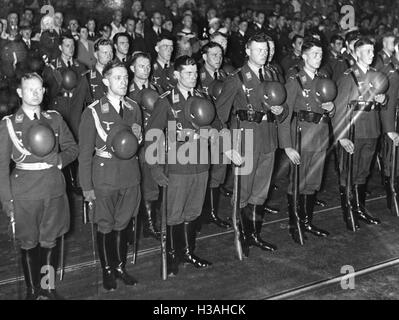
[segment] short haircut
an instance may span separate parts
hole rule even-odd
[[[317,47],[322,48],[322,42],[312,37],[308,37],[304,39],[304,42],[302,46],[302,53],[304,53],[309,50],[313,47]]]
[[[143,58],[148,59],[150,62],[151,64],[151,57],[149,53],[143,52],[139,52],[135,53],[133,57],[130,65],[136,64],[134,63],[138,60],[136,59]]]
[[[111,40],[107,39],[99,39],[99,40],[95,42],[94,47],[94,51],[97,52],[99,51],[99,47],[102,46],[107,46],[107,45],[111,46],[112,49],[113,44]]]
[[[71,34],[66,34],[62,35],[59,41],[60,46],[61,45],[63,44],[64,40],[71,40],[75,42],[75,40],[72,36]]]
[[[331,45],[332,44],[336,42],[338,40],[340,40],[344,42],[344,38],[341,36],[337,34],[335,35],[333,35],[330,40]]]
[[[251,36],[247,42],[246,47],[249,48],[249,47],[252,43],[253,42],[266,42],[273,41],[271,37],[262,32],[258,33],[254,34],[256,35]]]
[[[158,43],[159,43],[163,40],[168,40],[174,42],[172,37],[168,35],[164,34],[163,34],[157,38],[157,40],[156,44],[158,45]]]
[[[120,33],[116,33],[113,38],[113,41],[115,45],[117,44],[120,37],[126,37],[129,41],[129,34],[126,32],[118,32]]]
[[[298,38],[299,39],[303,39],[305,38],[301,35],[297,34],[292,38],[292,44],[295,44]]]
[[[86,29],[88,32],[88,27],[84,25],[83,26],[79,26],[77,30],[78,33],[80,33],[82,29]]]
[[[130,20],[134,21],[135,24],[137,24],[137,20],[139,19],[136,19],[136,18],[132,16],[128,16],[125,20],[125,24],[126,23]]]
[[[223,48],[220,46],[221,45],[215,42],[210,42],[206,44],[202,49],[202,54],[207,54],[210,49],[215,48],[220,48],[223,54]]]
[[[103,70],[103,75],[104,77],[108,77],[112,71],[113,69],[118,68],[123,68],[127,70],[127,69],[124,63],[120,62],[116,60],[114,61],[112,61],[105,65],[105,66]]]
[[[395,38],[395,35],[390,31],[385,33],[384,33],[382,37],[382,41],[383,40],[387,38]]]
[[[368,38],[366,37],[361,37],[359,40],[358,39],[354,45],[354,48],[355,50],[359,48],[364,45],[370,45],[374,46],[374,42]]]
[[[360,36],[360,33],[357,31],[350,31],[352,32],[348,32],[345,37],[345,41],[348,43],[349,43],[355,40],[358,40]]]
[[[180,72],[182,71],[184,66],[191,66],[196,65],[196,60],[186,55],[183,55],[176,59],[174,65],[174,70]]]
[[[30,72],[32,73],[26,73],[22,76],[20,81],[18,85],[19,88],[21,88],[24,81],[25,81],[33,79],[38,79],[42,84],[44,83],[43,79],[39,74],[35,72]]]

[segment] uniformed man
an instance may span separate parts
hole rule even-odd
[[[195,160],[185,164],[181,163],[184,159],[179,159],[174,163],[168,163],[168,176],[165,175],[162,163],[158,162],[151,165],[151,171],[154,179],[161,187],[167,187],[167,266],[169,275],[176,275],[178,271],[178,266],[181,262],[191,264],[198,268],[206,268],[212,264],[194,254],[196,234],[196,219],[200,216],[205,196],[208,179],[209,163],[201,164],[199,152]],[[147,127],[147,133],[152,129],[158,129],[163,130],[173,124],[173,128],[169,128],[169,140],[174,136],[173,140],[176,144],[176,155],[191,147],[198,148],[203,144],[199,142],[200,137],[194,125],[185,115],[190,102],[190,97],[204,97],[201,93],[194,89],[197,82],[197,66],[195,60],[187,56],[182,56],[175,60],[174,66],[175,70],[174,74],[178,82],[177,87],[161,95],[149,120]],[[149,155],[149,151],[153,141],[146,141],[146,159]]]
[[[316,197],[316,193],[320,188],[322,180],[329,134],[329,119],[334,113],[334,102],[321,103],[318,99],[316,93],[316,85],[322,76],[318,72],[323,57],[322,44],[318,40],[310,38],[305,40],[302,46],[302,57],[304,64],[297,73],[287,79],[286,89],[288,94],[286,102],[289,108],[289,115],[279,127],[279,137],[280,147],[284,149],[288,157],[294,165],[300,165],[299,174],[300,178],[299,191],[299,210],[298,214],[302,230],[319,237],[327,237],[329,233],[313,225],[312,220]],[[290,233],[295,242],[300,242],[294,209],[296,205],[293,196],[295,186],[292,173],[287,193],[289,217]],[[301,127],[301,150],[295,144],[296,140],[297,126]]]
[[[53,299],[60,299],[55,290],[55,283],[51,283],[46,287],[41,286],[41,274],[45,266],[50,279],[55,279],[58,255],[57,246],[57,239],[64,235],[69,230],[70,220],[69,203],[66,194],[65,182],[60,169],[72,162],[77,157],[78,148],[69,129],[63,120],[61,115],[55,111],[42,111],[41,105],[45,91],[42,78],[37,74],[33,73],[24,75],[17,91],[22,101],[22,105],[15,114],[4,118],[0,125],[0,195],[3,208],[9,217],[14,217],[16,224],[16,238],[20,241],[22,265],[27,289],[26,299],[32,300],[40,298]],[[51,135],[55,140],[55,145],[40,145],[34,146],[29,142],[36,138],[32,136],[40,125],[52,131]],[[34,153],[39,148],[50,151],[42,154]],[[10,160],[16,164],[10,175]]]
[[[241,20],[239,24],[239,29],[237,32],[233,32],[230,38],[228,50],[228,54],[227,54],[230,59],[234,68],[241,68],[245,61],[246,56],[245,49],[246,44],[248,40],[248,22],[245,20]]]
[[[353,154],[353,194],[352,205],[354,213],[355,223],[355,228],[359,227],[358,220],[364,221],[368,224],[380,224],[380,220],[371,216],[366,210],[365,205],[366,180],[370,172],[370,167],[376,148],[377,140],[380,135],[380,119],[379,110],[386,101],[385,94],[375,94],[370,85],[372,73],[376,70],[370,67],[374,56],[374,46],[373,42],[366,38],[360,38],[354,45],[354,49],[357,59],[357,64],[347,70],[338,81],[338,94],[335,101],[336,110],[336,114],[333,119],[334,136],[344,151]],[[340,191],[344,217],[348,229],[351,229],[346,202],[345,185],[346,187],[346,173],[341,162],[340,167]],[[349,140],[349,122],[351,111],[355,126],[354,141]]]
[[[303,36],[299,35],[295,35],[292,39],[292,48],[293,48],[292,52],[287,55],[282,59],[281,63],[284,73],[286,77],[287,78],[288,73],[291,68],[296,66],[300,67],[300,64],[304,62],[303,61],[301,57],[303,40],[304,40]]]
[[[170,78],[173,70],[173,64],[171,60],[174,47],[173,46],[173,39],[168,36],[163,36],[159,37],[156,45],[155,49],[157,53],[157,58],[153,63],[152,78],[151,82],[160,87],[165,91],[170,90],[175,84],[175,80]]]
[[[262,240],[260,236],[264,214],[263,205],[267,198],[274,165],[274,158],[277,147],[277,133],[276,118],[280,121],[287,115],[284,106],[273,106],[265,107],[262,86],[262,82],[272,80],[265,72],[264,66],[267,62],[269,51],[268,43],[269,37],[264,34],[257,34],[250,38],[247,44],[246,52],[249,58],[248,62],[238,71],[224,82],[223,90],[216,102],[218,116],[225,125],[229,121],[230,115],[234,116],[238,115],[240,128],[253,131],[253,142],[254,150],[252,151],[253,169],[251,173],[241,177],[241,190],[240,207],[242,211],[243,228],[249,245],[253,245],[265,250],[272,251],[277,250],[275,246]],[[238,124],[233,124],[235,128]]]
[[[140,173],[137,155],[129,159],[123,158],[114,152],[113,141],[122,128],[129,128],[140,141],[142,121],[140,108],[132,99],[125,98],[128,88],[128,74],[124,64],[114,61],[105,66],[103,71],[104,83],[108,87],[107,95],[92,104],[84,111],[79,131],[79,145],[80,149],[79,162],[79,175],[84,197],[87,202],[95,202],[94,222],[97,226],[97,243],[100,260],[103,271],[103,287],[107,290],[113,290],[117,288],[116,278],[121,279],[125,285],[134,285],[138,282],[130,275],[125,270],[127,255],[127,227],[131,218],[137,216],[141,199],[140,184]]]
[[[129,36],[130,35],[125,32],[121,32],[114,35],[113,40],[115,52],[115,56],[114,58],[116,61],[124,63],[127,68],[130,66],[131,62],[131,56],[129,56],[129,46],[130,48]]]
[[[94,48],[94,54],[97,61],[95,67],[86,74],[87,76],[90,88],[90,99],[91,103],[98,100],[103,97],[106,93],[107,89],[103,81],[103,69],[109,62],[113,60],[113,54],[112,41],[104,39],[100,39],[95,43]]]
[[[322,66],[322,70],[328,74],[329,78],[336,82],[349,67],[350,67],[351,63],[346,60],[341,53],[343,46],[344,40],[340,35],[335,35],[331,37],[330,44],[330,50],[326,59]]]
[[[221,67],[223,62],[223,50],[221,46],[214,42],[210,42],[202,48],[204,64],[201,67],[199,72],[198,87],[214,104],[215,98],[212,93],[212,86],[216,83],[215,80],[223,80],[227,78],[227,75]],[[218,164],[212,164],[209,174],[209,179],[207,193],[204,208],[204,216],[205,220],[213,223],[222,228],[229,228],[230,224],[218,217],[218,213],[219,197],[220,193],[219,188],[225,182],[227,165],[222,163]],[[223,126],[220,120],[216,117],[212,124],[212,127],[219,131],[223,129]]]
[[[141,187],[143,199],[142,204],[143,231],[143,235],[146,239],[150,236],[156,239],[160,240],[160,233],[157,224],[160,220],[159,212],[156,208],[156,203],[159,198],[159,186],[152,177],[149,165],[145,162],[145,154],[144,149],[141,149],[139,158],[142,176]],[[130,86],[129,94],[129,98],[137,102],[141,107],[144,119],[144,132],[146,132],[146,126],[151,113],[141,101],[141,94],[143,89],[150,88],[161,94],[163,90],[150,82],[151,66],[151,58],[149,54],[141,52],[134,55],[130,68],[134,75],[133,81]]]
[[[349,68],[355,65],[356,65],[357,60],[354,45],[360,37],[360,35],[358,31],[352,31],[347,33],[345,37],[345,41],[346,49],[342,55],[346,64],[347,68]]]

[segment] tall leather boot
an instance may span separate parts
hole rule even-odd
[[[178,229],[183,227],[182,223],[181,225],[169,226],[167,226],[167,272],[168,276],[176,276],[178,273],[179,258],[178,257],[178,243],[179,231]]]
[[[57,246],[52,248],[46,248],[40,247],[40,248],[41,271],[44,266],[49,269],[50,267],[49,272],[54,272],[54,278],[50,277],[50,279],[55,281],[56,277],[56,272],[58,264],[58,253]],[[64,300],[56,291],[55,287],[55,283],[48,283],[48,287],[46,288],[41,287],[40,296],[45,299],[54,300]]]
[[[133,286],[137,284],[137,280],[126,272],[125,268],[127,259],[127,253],[128,249],[127,242],[127,236],[126,229],[121,231],[112,231],[111,233],[114,237],[115,260],[113,264],[115,273],[115,277],[122,280],[124,284],[129,286]]]
[[[304,195],[300,195],[301,211],[303,213],[301,216],[301,222],[303,226],[303,230],[306,232],[310,233],[318,237],[327,237],[330,233],[317,227],[312,224],[313,217],[313,213],[316,200],[316,195],[314,194],[310,195],[302,194]]]
[[[278,248],[272,244],[268,243],[261,238],[260,234],[262,226],[264,214],[262,206],[252,205],[254,204],[249,204],[244,208],[243,221],[244,225],[244,229],[246,232],[247,241],[250,246],[254,246],[258,247],[263,250],[268,251],[274,251]]]
[[[100,232],[97,232],[97,244],[99,255],[99,257],[102,269],[103,277],[103,285],[104,289],[108,291],[117,289],[116,279],[114,271],[112,267],[112,256],[113,244],[112,233],[104,234]]]
[[[287,194],[288,205],[289,223],[289,232],[292,238],[296,243],[301,244],[300,241],[299,230],[298,230],[296,218],[294,210],[295,206],[293,195],[289,194]],[[302,235],[304,240],[308,240],[304,233],[304,231],[301,225],[302,231]],[[298,216],[299,220],[301,215],[300,211],[300,207],[298,207]]]
[[[339,189],[341,202],[341,206],[343,214],[343,218],[346,225],[346,228],[351,231],[352,231],[352,228],[349,215],[347,198],[346,197],[346,187],[341,185],[340,184]],[[357,231],[360,227],[360,226],[357,219],[357,217],[354,213],[354,217],[355,228]],[[352,209],[353,207],[351,203]]]
[[[185,222],[182,229],[183,235],[182,261],[193,265],[197,268],[205,268],[213,264],[212,263],[195,255],[194,252],[196,237],[195,222]],[[182,232],[179,228],[177,232]]]
[[[40,255],[39,246],[36,246],[35,248],[27,250],[21,249],[21,257],[22,265],[26,286],[27,287],[25,300],[35,300],[38,298],[40,290],[40,269],[39,271],[40,263]]]
[[[390,178],[389,176],[385,176],[384,179],[384,185],[386,193],[387,207],[390,211],[392,208],[392,194],[390,184]]]
[[[366,209],[365,207],[366,189],[366,185],[364,184],[360,185],[356,184],[353,189],[353,193],[354,208],[355,213],[358,219],[362,220],[368,224],[372,224],[377,225],[381,223],[379,219],[373,217],[369,214],[368,214]]]
[[[209,214],[210,218],[209,217],[209,222],[213,223],[219,227],[227,229],[231,227],[230,223],[219,218],[217,214],[220,194],[219,188],[209,188],[210,206],[210,210]]]
[[[143,201],[144,203],[144,208],[143,212],[144,216],[143,227],[143,237],[145,238],[152,237],[156,239],[156,240],[160,240],[160,231],[156,229],[155,216],[155,212],[153,204],[155,202],[151,201]]]

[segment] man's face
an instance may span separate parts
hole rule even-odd
[[[123,55],[127,55],[129,50],[129,41],[127,37],[123,36],[122,36],[120,37],[119,37],[115,46],[117,52],[118,52]]]
[[[278,20],[278,23],[281,28],[285,27],[287,21],[285,17],[284,16],[280,16]]]
[[[132,65],[132,70],[134,74],[134,77],[139,79],[142,80],[146,80],[149,78],[151,70],[151,64],[149,59],[142,57],[138,57],[140,58],[137,58],[133,66]]]
[[[313,47],[307,50],[302,54],[302,58],[304,59],[305,65],[306,66],[317,70],[320,66],[322,59],[322,48],[314,46]]]
[[[174,31],[173,30],[173,22],[170,20],[166,21],[165,21],[162,27],[166,30],[168,30],[170,32]]]
[[[18,24],[18,15],[16,13],[12,13],[8,15],[8,24],[11,26],[17,26]]]
[[[138,12],[142,10],[142,6],[140,1],[134,1],[132,5],[132,10],[136,12]]]
[[[223,59],[223,53],[220,47],[213,47],[208,50],[207,54],[204,55],[204,59],[206,64],[208,65],[213,69],[220,69]]]
[[[112,92],[115,95],[122,97],[126,95],[128,87],[128,73],[126,68],[122,67],[119,67],[112,69],[110,75],[108,75],[105,79],[104,83],[108,88],[108,90]]]
[[[151,20],[152,20],[153,24],[156,26],[161,27],[162,25],[162,18],[161,14],[157,12],[158,13],[154,13],[154,14]]]
[[[103,46],[99,46],[99,50],[95,53],[97,59],[100,64],[104,66],[111,61],[112,61],[113,57],[113,51],[111,45],[101,45]]]
[[[268,41],[269,49],[268,63],[269,62],[271,62],[274,56],[275,52],[275,45],[273,41]]]
[[[144,22],[146,19],[147,18],[146,15],[145,11],[140,11],[138,14],[138,18],[142,21]]]
[[[213,42],[217,43],[221,46],[222,46],[224,52],[226,52],[227,46],[228,42],[227,44],[227,39],[221,35],[217,35],[213,40]]]
[[[71,19],[73,20],[70,20],[69,24],[69,28],[71,31],[72,32],[77,32],[78,26],[79,28],[78,21],[75,19]]]
[[[255,64],[263,66],[266,62],[268,53],[268,43],[266,42],[258,42],[252,41],[249,47],[250,48],[246,48],[246,52],[248,56],[250,61]]]
[[[88,30],[85,28],[81,28],[80,33],[80,39],[87,40],[88,38]]]
[[[183,23],[184,27],[185,27],[189,29],[191,29],[192,25],[192,17],[188,15],[186,15],[183,20]]]
[[[264,24],[265,20],[265,15],[263,13],[259,13],[257,18],[257,22],[262,25]]]
[[[372,63],[374,55],[374,46],[372,45],[366,44],[356,49],[356,55],[358,59],[358,61],[363,63],[364,64],[369,66]]]
[[[96,24],[94,20],[89,20],[87,24],[87,27],[90,32],[95,32]]]
[[[64,39],[60,47],[61,52],[67,57],[70,58],[72,58],[74,54],[75,48],[74,40],[70,39]]]
[[[245,32],[243,33],[247,32],[248,26],[248,22],[246,21],[242,21],[239,25],[239,29],[243,32]]]
[[[174,73],[180,85],[190,89],[195,88],[197,81],[198,74],[196,65],[191,65],[187,66],[183,66],[183,70],[179,72],[175,71]]]
[[[30,21],[28,22],[32,22],[33,18],[33,12],[30,10],[25,10],[24,15],[25,20]]]
[[[128,19],[126,22],[126,26],[127,32],[132,33],[136,32],[135,31],[135,29],[136,25],[134,20],[132,19]]]
[[[118,11],[115,11],[113,17],[113,21],[118,24],[120,24],[122,20],[122,12],[120,10],[116,10]]]
[[[341,53],[341,51],[343,47],[343,41],[341,40],[336,40],[330,45],[332,46],[332,50],[337,53]]]
[[[216,11],[214,9],[210,9],[207,14],[208,20],[210,20],[215,17],[216,17]]]
[[[108,39],[110,38],[111,34],[111,30],[108,26],[104,26],[102,31],[101,32],[101,33],[103,37],[103,38]]]
[[[275,16],[271,16],[269,19],[269,22],[270,26],[275,27],[277,23],[277,18]]]
[[[303,42],[303,38],[297,38],[293,44],[294,51],[298,53],[300,53],[302,49]]]
[[[387,37],[386,39],[385,37],[383,41],[384,47],[388,52],[393,53],[395,48],[394,47],[394,42],[395,38],[393,37]]]
[[[38,106],[42,103],[45,90],[42,83],[39,79],[35,78],[31,78],[23,81],[20,89],[16,89],[19,96],[22,100],[24,104],[31,106]]]
[[[56,27],[62,27],[63,21],[63,14],[59,12],[57,12],[56,14],[55,12],[54,18],[54,22]]]
[[[32,30],[30,29],[24,29],[21,31],[21,35],[23,39],[31,39]]]
[[[162,59],[166,61],[170,61],[173,51],[173,41],[165,39],[164,39],[157,45],[156,49],[158,53],[158,54]]]

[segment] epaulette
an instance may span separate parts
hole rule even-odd
[[[369,69],[371,71],[375,72],[378,70],[375,68],[370,66]]]
[[[88,108],[96,106],[100,101],[101,100],[97,100],[95,101],[88,106]]]
[[[351,68],[347,69],[344,73],[344,75],[349,75],[352,71],[353,73],[353,68]]]
[[[170,94],[171,94],[171,90],[169,90],[165,92],[161,95],[160,96],[159,98],[162,99],[166,97]]]
[[[125,97],[125,105],[129,110],[133,110],[134,109],[133,105],[137,105],[138,106],[137,102],[136,102],[130,98],[129,97]]]
[[[60,115],[61,115],[58,111],[54,110],[48,110],[42,113],[47,113],[45,112],[50,113],[54,113]]]
[[[232,76],[233,76],[237,74],[241,71],[241,68],[236,69],[233,73],[229,74]]]
[[[8,116],[4,116],[2,119],[2,121],[8,119],[12,119],[10,118],[14,115],[6,115]]]
[[[83,74],[82,72],[82,76],[84,76],[92,72],[90,71],[92,70],[89,70],[85,71]]]

